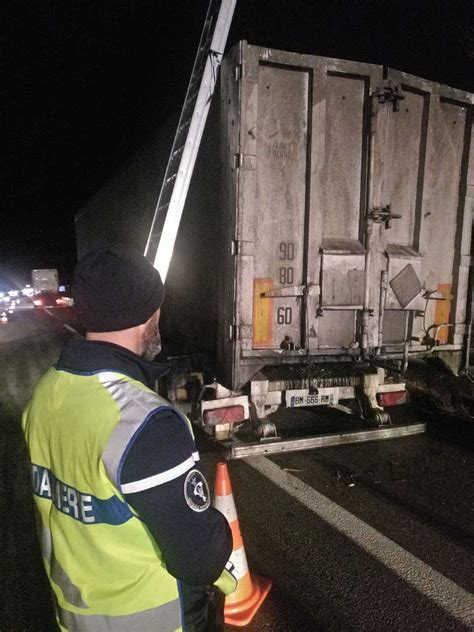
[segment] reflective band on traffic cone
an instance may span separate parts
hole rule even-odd
[[[237,626],[245,626],[250,622],[270,590],[272,584],[270,580],[262,579],[250,575],[231,487],[227,464],[221,461],[217,466],[213,506],[225,516],[229,523],[232,532],[233,542],[233,551],[229,561],[235,566],[232,572],[238,581],[236,591],[225,598],[224,618],[226,623]]]

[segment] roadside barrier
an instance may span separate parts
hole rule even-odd
[[[219,462],[217,466],[213,506],[225,516],[231,528],[233,540],[233,550],[230,561],[234,566],[233,573],[238,581],[236,591],[225,598],[224,617],[226,623],[236,626],[245,626],[251,621],[262,603],[270,591],[272,584],[270,580],[259,578],[250,574],[244,546],[241,534],[227,466],[226,462]]]

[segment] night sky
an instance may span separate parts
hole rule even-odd
[[[75,262],[74,213],[170,113],[181,107],[208,3],[204,0],[33,0],[13,0],[2,12],[2,101],[6,132],[2,154],[3,194],[2,229],[0,233],[0,282],[26,281],[29,268],[57,267],[66,281]],[[244,38],[251,43],[286,50],[381,64],[474,92],[474,2],[465,0],[238,0],[227,47]]]

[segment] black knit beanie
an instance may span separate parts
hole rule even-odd
[[[74,302],[81,324],[89,332],[107,332],[124,330],[146,322],[153,313],[160,307],[164,297],[164,287],[159,273],[143,255],[128,246],[119,244],[89,252],[79,260],[74,270],[72,291]]]

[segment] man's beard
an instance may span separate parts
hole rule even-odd
[[[144,346],[144,350],[142,354],[143,358],[148,361],[152,361],[161,351],[161,338],[158,326],[155,322],[151,322],[145,330],[143,340]]]

